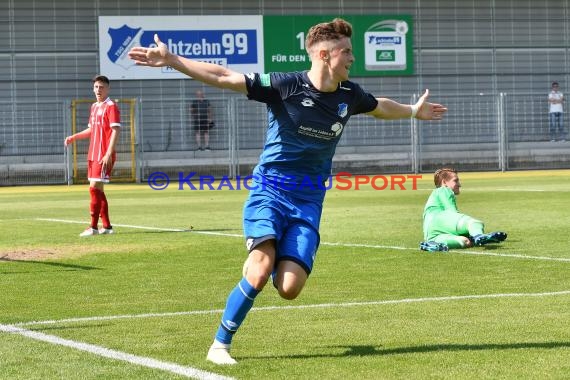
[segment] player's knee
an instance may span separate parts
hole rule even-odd
[[[256,289],[260,291],[264,288],[270,276],[269,272],[261,270],[255,270],[259,268],[249,268],[245,277],[250,284]]]
[[[297,298],[301,292],[304,286],[306,279],[294,277],[295,276],[286,276],[282,274],[278,275],[274,282],[274,285],[277,289],[280,296],[281,297],[287,300],[293,300]]]
[[[297,298],[301,292],[302,290],[302,286],[291,285],[287,285],[283,284],[277,287],[280,296],[284,299],[289,300],[293,300]]]

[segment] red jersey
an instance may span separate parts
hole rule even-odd
[[[112,132],[112,127],[120,127],[120,112],[118,106],[109,97],[105,101],[92,104],[90,114],[88,126],[91,128],[91,134],[88,155],[88,160],[98,162],[102,159],[108,149]],[[116,158],[116,152],[113,152],[113,162]]]

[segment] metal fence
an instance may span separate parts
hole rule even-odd
[[[29,102],[7,103],[9,102],[0,103],[0,186],[13,185],[44,184],[51,184],[66,183],[68,174],[67,156],[63,144],[67,129],[70,129],[70,106],[61,102],[45,103]]]
[[[410,120],[385,121],[359,115],[352,118],[344,130],[333,164],[333,172],[348,171],[355,174],[376,173],[414,173],[430,172],[441,166],[452,166],[462,171],[500,171],[524,169],[547,169],[570,168],[570,143],[561,141],[551,142],[548,133],[548,107],[545,94],[501,94],[486,94],[446,96],[433,99],[447,106],[449,110],[444,120],[437,122]],[[138,99],[133,116],[135,124],[135,141],[136,179],[145,181],[153,172],[163,172],[174,180],[181,174],[194,173],[216,177],[246,175],[251,172],[262,150],[267,122],[266,105],[240,97],[210,98],[214,113],[215,126],[209,133],[211,151],[198,151],[189,111],[189,99]],[[71,101],[63,103],[0,103],[0,186],[67,183],[71,179],[70,160],[63,147],[63,138],[71,132]],[[418,95],[410,97],[398,96],[392,99],[405,103],[415,102]]]

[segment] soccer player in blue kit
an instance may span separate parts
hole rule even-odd
[[[440,120],[447,110],[443,105],[427,102],[428,93],[427,89],[415,105],[402,104],[386,98],[377,98],[363,90],[359,85],[348,80],[349,71],[354,59],[351,41],[352,25],[342,19],[338,18],[311,27],[306,38],[306,48],[311,60],[311,70],[301,72],[261,74],[257,73],[243,74],[218,65],[192,60],[169,52],[167,46],[155,35],[156,48],[133,47],[128,54],[138,65],[156,67],[169,66],[180,72],[209,85],[245,94],[250,99],[266,103],[269,121],[264,149],[254,170],[250,193],[244,205],[243,220],[244,233],[249,254],[243,268],[243,277],[229,295],[219,328],[207,355],[207,360],[217,364],[235,365],[236,361],[230,354],[230,348],[233,337],[252,307],[256,297],[270,279],[282,298],[292,300],[300,294],[311,272],[319,243],[319,225],[326,188],[322,185],[331,173],[332,159],[343,129],[352,115],[364,113],[379,119],[398,119],[414,117],[423,120]]]

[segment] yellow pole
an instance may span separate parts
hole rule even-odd
[[[130,105],[130,129],[131,135],[130,133],[131,151],[131,179],[133,182],[136,181],[136,177],[135,152],[135,110],[136,99],[129,99]]]

